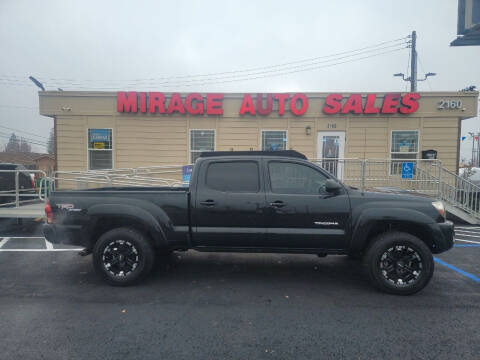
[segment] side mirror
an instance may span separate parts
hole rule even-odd
[[[337,182],[331,179],[327,179],[325,183],[325,191],[329,193],[335,193],[337,192],[342,188],[340,184]]]

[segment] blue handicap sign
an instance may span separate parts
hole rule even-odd
[[[403,162],[402,165],[402,170],[401,175],[402,179],[412,179],[413,177],[414,163],[412,162]]]

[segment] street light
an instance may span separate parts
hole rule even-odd
[[[426,73],[424,78],[422,79],[417,79],[417,81],[423,81],[427,80],[427,78],[432,76],[436,76],[438,74],[431,72],[427,73]]]
[[[29,79],[38,87],[43,91],[45,91],[45,89],[42,83],[40,82],[32,76],[29,76]]]

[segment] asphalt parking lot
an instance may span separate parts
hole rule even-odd
[[[342,358],[370,359],[375,358],[477,359],[480,352],[480,227],[461,226],[456,229],[457,242],[454,249],[438,256],[434,276],[429,286],[419,294],[408,297],[391,296],[375,291],[366,280],[359,263],[342,256],[322,258],[309,255],[273,255],[180,253],[160,259],[153,274],[139,286],[127,288],[115,288],[105,285],[95,276],[90,257],[81,257],[75,248],[52,246],[42,238],[36,226],[27,227],[0,235],[0,305],[1,359],[111,359],[126,358],[149,359],[301,359]]]

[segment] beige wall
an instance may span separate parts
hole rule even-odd
[[[239,116],[238,112],[243,94],[225,94],[223,117],[146,114],[121,114],[116,112],[116,94],[99,92],[40,92],[40,114],[56,117],[58,170],[87,170],[87,128],[113,128],[114,168],[175,164],[185,164],[189,162],[189,129],[215,129],[216,150],[261,150],[261,130],[287,130],[287,146],[303,153],[310,158],[317,158],[317,132],[322,131],[346,131],[345,158],[390,158],[391,130],[419,130],[419,157],[422,150],[435,149],[446,168],[455,171],[457,164],[458,128],[460,119],[476,116],[478,93],[421,93],[420,108],[416,113],[409,115],[396,114],[391,116],[353,115],[324,115],[321,110],[327,93],[309,93],[309,110],[304,116],[296,117],[290,115],[280,116],[273,114],[265,117]],[[461,99],[465,110],[437,110],[437,103],[442,99]],[[306,126],[311,126],[311,135],[306,135]]]

